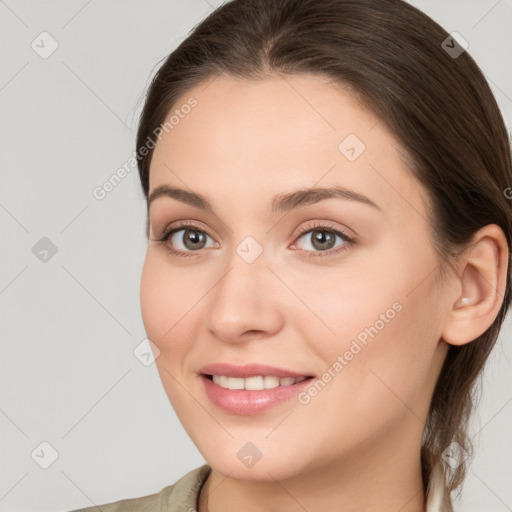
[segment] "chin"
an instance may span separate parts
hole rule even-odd
[[[227,456],[211,457],[205,458],[210,466],[216,471],[232,479],[256,481],[262,482],[267,481],[272,482],[276,480],[284,480],[291,477],[301,472],[302,468],[297,466],[297,459],[292,454],[289,460],[283,457],[279,453],[274,451],[272,455],[262,455],[260,459],[250,465],[249,460],[245,461],[242,453],[241,457],[241,461],[235,452],[233,457]]]

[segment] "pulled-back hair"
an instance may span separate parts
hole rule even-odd
[[[279,75],[317,74],[352,91],[400,141],[409,161],[409,169],[427,191],[430,236],[439,262],[437,278],[442,279],[478,230],[488,224],[497,224],[504,232],[509,249],[512,245],[512,217],[509,191],[512,184],[510,140],[500,110],[483,74],[471,56],[438,24],[422,12],[401,0],[233,0],[222,5],[195,27],[188,36],[167,58],[153,78],[147,92],[137,134],[137,148],[150,147],[138,164],[142,187],[147,201],[149,189],[149,173],[154,144],[149,145],[170,112],[190,89],[221,74],[253,80]],[[443,451],[454,441],[471,456],[472,446],[467,431],[469,418],[474,406],[478,377],[497,338],[511,301],[510,258],[507,265],[507,281],[501,309],[491,326],[475,340],[461,346],[450,346],[432,397],[421,450],[422,472],[428,511],[452,512],[451,491],[460,487],[466,475],[468,459],[452,470],[443,460]]]

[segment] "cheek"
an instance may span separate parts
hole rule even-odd
[[[309,397],[302,395],[300,404],[304,404],[304,422],[319,433],[317,437],[331,440],[341,452],[364,445],[368,440],[380,438],[386,432],[401,424],[411,425],[415,428],[423,428],[422,420],[425,404],[424,389],[430,378],[431,362],[434,350],[426,332],[418,332],[418,327],[423,325],[424,312],[421,305],[415,304],[411,301],[403,302],[401,310],[388,310],[388,324],[377,316],[381,311],[385,313],[388,304],[385,299],[381,304],[373,304],[371,309],[364,309],[366,317],[360,312],[358,320],[344,316],[345,324],[339,323],[340,333],[350,323],[347,334],[328,344],[322,345],[321,356],[325,364],[324,372],[319,377],[318,391]]]
[[[321,392],[325,396],[317,400],[319,415],[328,403],[339,404],[342,417],[366,418],[370,411],[378,411],[382,420],[404,414],[409,414],[405,404],[414,409],[416,400],[422,397],[423,390],[430,381],[432,363],[439,338],[438,330],[441,318],[436,307],[436,287],[432,277],[425,279],[425,270],[436,267],[431,260],[407,257],[405,250],[403,258],[390,251],[388,259],[384,250],[379,252],[379,262],[364,262],[365,270],[333,273],[309,273],[307,277],[294,276],[295,291],[315,314],[304,314],[301,327],[325,366],[321,380],[326,383]]]
[[[167,264],[164,258],[148,249],[142,272],[140,286],[140,298],[141,312],[145,329],[148,337],[159,349],[164,356],[170,352],[174,355],[182,351],[184,347],[190,346],[189,341],[183,336],[184,330],[191,336],[190,329],[194,312],[194,306],[201,296],[200,287],[190,285],[190,275],[179,268],[174,268]]]
[[[305,331],[307,338],[322,355],[322,360],[331,360],[351,347],[351,342],[356,338],[362,347],[371,340],[385,338],[390,325],[400,323],[401,312],[407,300],[404,283],[412,278],[385,272],[370,261],[358,261],[357,266],[341,264],[339,269],[322,267],[287,271],[284,280],[292,285],[294,292],[300,299],[293,308],[289,310],[290,316],[288,320],[292,325],[300,321],[300,329]]]
[[[183,390],[184,377],[183,373],[190,370],[187,365],[188,358],[194,339],[198,338],[193,328],[200,325],[195,305],[199,299],[201,291],[187,284],[190,278],[189,274],[181,269],[171,267],[162,256],[148,250],[142,271],[140,286],[140,301],[142,318],[147,336],[158,348],[160,352],[155,362],[162,384],[169,399],[178,416],[186,415],[187,401],[190,397]]]

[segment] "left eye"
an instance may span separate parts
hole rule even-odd
[[[328,251],[344,244],[348,244],[352,241],[349,237],[338,231],[330,229],[314,228],[316,229],[311,229],[301,235],[298,240],[304,238],[308,241],[304,245],[295,243],[292,247],[298,247],[300,249],[310,251]],[[343,243],[336,245],[336,238],[340,238]]]

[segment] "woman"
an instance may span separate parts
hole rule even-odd
[[[482,73],[459,38],[452,36],[427,16],[401,0],[233,0],[211,13],[168,57],[149,86],[137,136],[140,179],[148,205],[148,247],[141,280],[141,312],[162,382],[174,410],[207,463],[158,493],[100,506],[103,511],[168,510],[228,511],[307,510],[452,512],[452,492],[461,486],[472,451],[467,432],[474,385],[497,338],[511,300],[510,251],[512,235],[510,142],[500,111]]]

